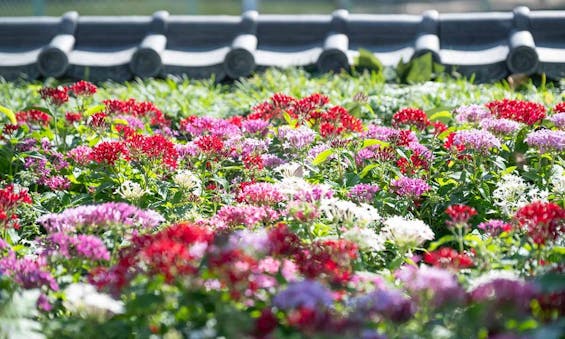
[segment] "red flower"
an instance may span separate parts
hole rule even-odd
[[[81,113],[66,112],[65,117],[66,121],[70,123],[79,122],[81,119],[82,118]]]
[[[447,125],[440,121],[437,121],[433,123],[434,130],[433,132],[436,137],[448,129]]]
[[[177,165],[178,153],[173,143],[160,134],[156,134],[151,136],[144,136],[140,134],[130,134],[126,133],[126,143],[129,148],[129,154],[136,160],[142,160],[146,158],[150,160],[157,160],[171,168],[176,168]]]
[[[556,104],[553,108],[553,112],[556,113],[561,113],[565,112],[565,102],[563,102]]]
[[[307,249],[303,249],[295,258],[300,271],[305,277],[313,279],[322,276],[328,279],[331,283],[340,284],[345,284],[351,279],[352,275],[351,263],[357,256],[357,246],[348,240],[335,240],[317,241],[311,244]]]
[[[16,113],[16,118],[19,124],[31,124],[36,123],[45,126],[50,122],[50,116],[46,113],[38,110],[32,109],[33,110],[24,111]]]
[[[261,119],[265,120],[278,119],[282,118],[283,112],[287,112],[295,118],[292,107],[291,107],[296,101],[296,99],[290,96],[280,93],[276,93],[270,98],[270,102],[267,101],[259,104],[253,107],[251,114],[247,117],[250,119]]]
[[[452,268],[457,269],[468,268],[474,266],[473,261],[471,257],[464,253],[459,253],[455,250],[448,247],[444,247],[437,250],[430,252],[424,253],[424,260],[427,264],[438,267],[445,268]]]
[[[9,184],[9,185],[2,189],[0,189],[0,223],[4,228],[11,227],[15,229],[19,229],[19,218],[16,212],[17,207],[21,204],[31,204],[32,202],[31,198],[26,189],[16,190],[13,184]]]
[[[535,201],[519,209],[516,214],[515,217],[521,226],[526,228],[528,234],[536,244],[544,244],[549,240],[556,240],[563,231],[565,220],[565,210],[555,203]]]
[[[513,100],[506,99],[489,102],[486,105],[497,118],[504,118],[514,120],[528,125],[532,125],[545,117],[546,110],[544,106],[538,103],[520,100]]]
[[[100,112],[92,115],[89,120],[89,125],[92,127],[97,128],[101,128],[105,126],[106,124],[106,120],[107,114],[103,113],[104,112]]]
[[[287,256],[291,256],[296,254],[300,251],[301,247],[301,239],[294,233],[283,223],[278,223],[274,228],[270,230],[268,234],[270,250],[270,255],[276,256],[278,255]]]
[[[278,324],[278,320],[271,310],[266,308],[261,311],[261,315],[257,319],[255,323],[255,327],[253,333],[256,338],[266,338],[270,333],[274,331]]]
[[[202,136],[198,138],[195,142],[195,143],[203,152],[208,153],[220,153],[223,149],[224,145],[222,139],[219,137],[215,135],[205,135],[207,136]]]
[[[131,115],[137,117],[150,117],[150,125],[164,127],[170,125],[170,121],[167,120],[162,112],[151,102],[137,102],[135,99],[131,98],[125,101],[115,99],[105,100],[102,102],[106,107],[106,113],[111,114],[122,114]]]
[[[254,168],[260,170],[262,170],[264,167],[263,161],[261,155],[248,155],[243,159],[243,163],[245,167],[245,168],[249,170]]]
[[[45,100],[49,101],[55,105],[59,106],[67,102],[69,99],[67,88],[42,88],[39,92],[42,98]]]
[[[404,108],[394,114],[392,118],[392,123],[393,127],[398,127],[404,125],[408,125],[415,126],[417,129],[422,130],[426,128],[430,123],[427,116],[425,112],[419,109],[415,108]]]
[[[10,135],[19,129],[19,125],[7,124],[6,124],[3,129],[3,134]]]
[[[68,86],[68,90],[72,92],[75,96],[91,96],[95,94],[97,90],[97,87],[93,84],[89,82],[82,80]]]
[[[112,141],[110,142],[103,142],[93,147],[89,155],[89,159],[98,163],[109,164],[107,165],[113,166],[118,159],[122,156],[127,157],[129,152],[123,142]]]
[[[472,216],[476,215],[477,211],[472,207],[462,204],[455,204],[448,207],[445,212],[451,219],[447,224],[453,225],[457,225],[466,224]]]

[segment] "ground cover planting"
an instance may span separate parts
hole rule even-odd
[[[459,79],[414,86],[388,85],[370,74],[313,76],[298,70],[269,71],[232,85],[169,79],[124,84],[60,83],[30,84],[0,83],[2,137],[0,141],[0,334],[10,338],[152,338],[334,338],[559,338],[565,326],[563,319],[565,294],[563,276],[565,205],[565,103],[558,84],[507,83],[495,85],[475,85]]]

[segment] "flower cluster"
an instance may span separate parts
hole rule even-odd
[[[531,102],[527,101],[503,99],[487,103],[486,105],[496,117],[501,118],[509,119],[529,125],[532,125],[541,120],[545,117],[546,110],[544,106],[538,103]]]
[[[109,336],[126,337],[132,333],[157,337],[286,337],[407,338],[423,336],[452,337],[496,337],[507,333],[533,338],[554,330],[562,316],[563,289],[559,285],[565,217],[562,123],[565,104],[557,104],[546,119],[543,105],[517,100],[502,100],[483,105],[460,106],[452,113],[425,114],[435,110],[426,99],[424,109],[414,108],[406,100],[370,99],[362,93],[354,97],[351,112],[318,93],[298,98],[279,93],[248,111],[240,108],[223,112],[240,114],[227,118],[189,115],[172,100],[163,105],[171,114],[166,116],[154,103],[134,99],[97,101],[103,92],[91,83],[83,81],[63,87],[42,89],[43,99],[29,97],[32,109],[16,113],[17,125],[3,124],[0,159],[0,284],[7,301],[17,299],[23,289],[34,289],[40,296],[28,314],[42,323],[47,337]],[[200,114],[199,107],[191,106],[190,114]]]

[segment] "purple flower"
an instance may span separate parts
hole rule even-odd
[[[51,303],[50,303],[48,298],[45,294],[41,293],[38,298],[37,301],[37,305],[38,309],[48,312],[51,311],[52,307]]]
[[[63,191],[69,189],[71,183],[66,177],[62,176],[53,176],[42,180],[42,181],[44,185],[49,187],[51,190],[56,191]]]
[[[471,299],[476,302],[486,302],[490,303],[498,310],[505,308],[521,311],[527,311],[529,308],[531,300],[537,295],[534,284],[519,280],[504,278],[495,278],[478,285],[469,292]]]
[[[231,249],[235,249],[239,248],[247,252],[252,252],[252,254],[263,253],[261,254],[267,253],[270,245],[270,243],[267,231],[263,228],[253,231],[245,229],[237,231],[231,234],[229,239],[228,246]]]
[[[441,306],[448,302],[458,301],[462,300],[464,296],[464,292],[457,280],[457,277],[451,272],[447,270],[434,267],[423,266],[419,268],[412,266],[404,266],[395,272],[395,277],[402,282],[407,290],[411,293],[414,298],[418,300],[423,293],[431,293],[432,300],[433,304],[437,307]]]
[[[489,234],[494,236],[506,231],[508,231],[512,228],[511,225],[506,222],[502,220],[501,220],[493,219],[495,220],[491,220],[480,223],[477,227],[482,230]]]
[[[260,222],[267,222],[275,220],[278,218],[278,213],[271,208],[267,206],[237,205],[224,205],[218,212],[215,217],[222,225],[231,226],[235,226],[244,225],[250,228]]]
[[[409,298],[399,291],[395,289],[388,289],[379,289],[362,296],[352,299],[350,303],[353,309],[351,316],[352,320],[356,322],[370,317],[374,314],[378,314],[387,319],[397,322],[402,322],[406,321],[412,317],[415,311],[415,305],[411,302]]]
[[[184,121],[187,121],[181,127],[183,131],[189,133],[193,137],[197,137],[208,134],[215,135],[221,137],[228,137],[241,134],[240,128],[226,120],[210,117],[192,117]]]
[[[57,214],[48,214],[39,218],[38,221],[49,233],[58,232],[74,232],[77,228],[94,226],[101,227],[115,225],[131,227],[139,226],[146,229],[155,227],[165,219],[157,212],[150,210],[142,210],[126,203],[117,203],[111,202],[98,205],[85,205],[67,209],[61,213]]]
[[[49,235],[40,241],[43,247],[41,254],[45,256],[60,256],[66,258],[78,257],[93,260],[110,260],[110,254],[102,240],[96,236],[90,235],[71,235],[61,232],[56,232]]]
[[[268,168],[273,168],[285,163],[286,162],[282,159],[273,154],[262,154],[261,156],[263,163],[264,166]]]
[[[351,188],[348,194],[349,198],[357,202],[362,203],[362,202],[367,203],[371,203],[373,200],[375,195],[380,189],[378,185],[370,184],[358,184]]]
[[[264,136],[268,133],[269,121],[264,120],[260,119],[252,119],[250,120],[246,120],[242,121],[241,125],[242,129],[245,133],[252,134],[259,134],[260,136]]]
[[[75,239],[75,250],[78,256],[81,257],[96,261],[99,260],[110,260],[110,254],[101,239],[95,236],[91,235],[78,235]]]
[[[37,143],[35,139],[31,138],[26,138],[17,144],[17,147],[18,151],[23,152],[27,152],[29,151],[36,150],[36,147],[35,147]]]
[[[303,281],[290,283],[285,290],[278,293],[273,299],[273,303],[277,308],[285,310],[295,309],[300,307],[304,307],[312,309],[316,309],[321,306],[325,306],[326,307],[332,305],[333,299],[330,291],[317,281],[309,280],[305,280]]]
[[[92,151],[91,147],[85,146],[77,146],[77,147],[71,150],[67,153],[67,156],[71,158],[74,162],[80,165],[87,165],[90,161],[89,156]]]
[[[175,144],[175,149],[178,153],[180,158],[183,159],[189,157],[194,157],[201,153],[197,145],[192,142],[190,142],[186,144]]]
[[[467,106],[461,106],[454,110],[455,115],[455,120],[460,123],[475,123],[487,118],[489,118],[493,115],[490,111],[483,107],[478,105],[471,105]]]
[[[414,152],[414,154],[417,154],[423,157],[429,161],[433,160],[433,154],[427,147],[423,145],[418,142],[413,142],[409,143],[408,148]]]
[[[561,112],[553,115],[547,118],[550,121],[558,128],[561,129],[565,129],[565,112]]]
[[[252,138],[245,138],[241,140],[240,139],[241,155],[243,158],[251,154],[260,154],[268,151],[268,145],[270,140],[263,140]]]
[[[475,150],[484,153],[488,153],[490,149],[495,148],[500,148],[501,144],[499,140],[491,133],[487,131],[483,130],[473,129],[457,131],[454,137],[454,146],[464,145],[466,149]]]
[[[531,132],[526,136],[525,142],[531,147],[537,148],[541,153],[545,153],[553,151],[561,152],[561,151],[565,150],[565,131],[558,131],[546,129]]]
[[[415,198],[420,196],[424,193],[431,189],[425,180],[417,178],[402,177],[393,181],[391,184],[391,186],[398,195],[411,197]]]
[[[47,162],[46,158],[28,157],[24,159],[24,167],[34,172],[34,174],[38,176],[40,179],[40,181],[44,180],[45,178],[49,176],[50,171],[46,168]]]
[[[143,130],[145,126],[143,122],[139,119],[138,118],[131,115],[118,115],[116,118],[121,119],[126,121],[129,127],[138,130]]]
[[[59,289],[59,286],[51,274],[47,269],[45,258],[39,257],[35,259],[31,258],[25,258],[17,259],[14,252],[12,252],[6,257],[0,259],[0,272],[13,278],[14,282],[26,289],[41,288],[43,285],[55,291]]]
[[[309,128],[305,126],[301,126],[294,128],[285,125],[278,128],[278,136],[283,142],[283,147],[289,149],[287,148],[298,149],[302,149],[312,144],[316,136],[316,132]]]
[[[483,129],[487,130],[492,133],[499,135],[510,135],[519,130],[519,129],[524,125],[516,121],[508,119],[487,118],[480,121],[480,125]]]

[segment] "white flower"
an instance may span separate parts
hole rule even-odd
[[[126,200],[136,200],[144,196],[149,191],[143,190],[139,184],[129,180],[127,180],[121,184],[119,188],[116,191],[116,193]]]
[[[301,164],[296,162],[289,162],[291,163],[286,163],[278,166],[274,169],[275,171],[280,173],[283,177],[284,178],[288,178],[295,177],[302,178],[308,175],[309,171]]]
[[[549,192],[540,190],[533,186],[528,184],[519,176],[511,174],[508,174],[503,176],[497,185],[497,187],[493,192],[494,204],[500,207],[504,213],[510,216],[514,215],[517,210],[522,207],[533,201],[547,201],[548,193]]]
[[[275,184],[277,189],[282,193],[286,195],[292,196],[297,193],[301,191],[310,187],[310,184],[303,179],[304,178],[293,176],[289,176],[291,177],[286,177],[282,179],[282,180]]]
[[[385,238],[400,247],[415,247],[420,245],[426,241],[434,239],[434,234],[430,227],[422,221],[418,219],[406,219],[400,216],[388,217],[384,222],[384,226],[381,231]]]
[[[361,250],[376,251],[380,251],[384,250],[384,239],[378,235],[372,230],[368,228],[360,228],[356,227],[347,231],[342,235],[344,239],[348,240],[356,244]]]
[[[354,225],[361,227],[365,227],[369,224],[380,220],[381,218],[377,210],[373,207],[371,205],[365,204],[358,205],[350,201],[334,198],[329,199],[323,199],[321,202],[320,210],[326,218],[337,222]]]
[[[173,182],[181,188],[197,195],[200,195],[202,190],[201,186],[201,182],[199,178],[195,174],[190,171],[186,170],[182,170],[173,176]]]
[[[110,315],[124,313],[124,307],[123,302],[113,299],[109,295],[97,292],[94,286],[88,284],[76,283],[70,285],[64,290],[66,298],[63,303],[64,307],[71,312],[84,317],[92,317],[100,320],[107,319]]]
[[[553,187],[553,192],[557,194],[565,194],[565,171],[562,166],[557,165],[555,166],[554,166],[552,171],[552,175],[550,179],[551,182]]]

